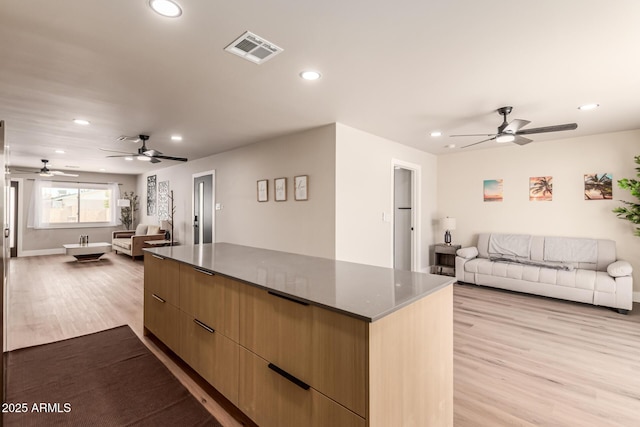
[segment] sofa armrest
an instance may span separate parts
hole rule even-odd
[[[112,239],[119,238],[131,237],[135,234],[135,230],[120,230],[116,231],[112,231]]]
[[[456,255],[467,260],[475,258],[478,256],[478,251],[476,247],[466,247],[457,250]]]
[[[607,266],[607,272],[610,276],[615,277],[620,277],[631,276],[633,270],[631,265],[628,261],[619,260]]]

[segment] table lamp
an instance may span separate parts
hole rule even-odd
[[[456,229],[456,218],[446,217],[441,220],[441,226],[445,231],[444,240],[446,245],[451,245],[451,236],[450,231]]]

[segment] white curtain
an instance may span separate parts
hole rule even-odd
[[[31,228],[41,229],[56,228],[67,228],[103,226],[108,227],[120,225],[120,208],[117,207],[117,200],[121,197],[118,183],[83,183],[43,180],[35,179],[29,206],[27,226]],[[48,221],[49,215],[47,210],[51,207],[42,200],[42,189],[52,187],[59,188],[82,189],[90,189],[111,190],[111,197],[109,202],[110,220],[108,223],[93,224],[81,223],[69,223],[52,225]]]

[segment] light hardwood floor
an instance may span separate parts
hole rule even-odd
[[[466,285],[454,285],[454,421],[456,427],[499,426],[640,426],[640,306],[636,305],[629,316],[620,315],[608,309]],[[76,263],[72,257],[52,256],[12,259],[10,263],[10,285],[8,293],[7,346],[11,349],[51,342],[127,324],[224,426],[242,425],[215,402],[214,398],[187,375],[149,339],[143,336],[142,314],[143,286],[143,262],[111,253],[99,262]]]

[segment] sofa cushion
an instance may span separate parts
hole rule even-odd
[[[156,225],[149,225],[147,229],[146,235],[152,235],[159,234],[160,232],[160,226]]]
[[[132,239],[130,238],[117,238],[112,240],[112,245],[113,247],[122,248],[127,250],[131,250],[131,243]]]
[[[144,224],[139,224],[136,228],[135,235],[137,236],[142,235],[146,235],[148,226]]]

